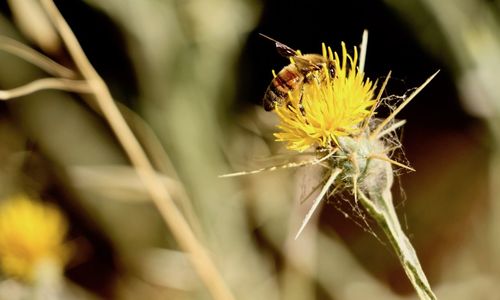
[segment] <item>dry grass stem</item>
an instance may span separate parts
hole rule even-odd
[[[46,56],[23,44],[17,41],[5,36],[0,36],[0,49],[6,52],[10,53],[19,57],[37,66],[46,72],[52,75],[60,77],[69,78],[75,78],[77,73],[56,62]]]
[[[75,36],[55,5],[52,0],[42,0],[42,5],[53,22],[79,71],[87,81],[105,118],[108,122],[148,190],[153,201],[183,251],[187,252],[196,271],[212,295],[214,299],[235,299],[231,293],[204,246],[198,241],[186,220],[173,201],[166,188],[156,174],[154,169],[145,152],[128,125],[117,107],[105,83],[88,60]]]
[[[7,100],[27,95],[42,90],[53,89],[79,93],[90,93],[92,92],[86,80],[75,80],[60,78],[44,78],[30,82],[25,85],[13,89],[7,90],[0,90],[0,100]]]

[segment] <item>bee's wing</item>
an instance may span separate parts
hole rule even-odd
[[[293,59],[299,70],[303,70],[302,71],[307,73],[308,72],[319,70],[321,69],[321,66],[312,62],[309,60],[301,56],[294,56]]]
[[[280,55],[288,58],[292,57],[299,70],[303,70],[302,71],[307,73],[308,72],[319,70],[321,69],[321,66],[312,62],[308,59],[301,55],[295,50],[286,45],[281,43],[277,41],[275,41],[276,47],[277,50]]]
[[[297,51],[293,49],[286,45],[279,42],[275,41],[275,44],[277,51],[280,55],[288,58],[289,57],[293,57],[297,56]]]
[[[282,56],[286,57],[286,58],[294,56],[298,55],[297,54],[296,50],[295,50],[288,46],[268,36],[261,33],[258,34],[261,35],[261,36],[274,42],[278,53]]]
[[[306,73],[312,71],[321,69],[321,66],[318,65],[305,58],[292,48],[266,35],[259,33],[261,36],[274,42],[277,52],[282,56],[287,58],[292,57],[296,64],[299,69]]]

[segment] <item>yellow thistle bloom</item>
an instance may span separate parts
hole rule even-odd
[[[69,257],[69,248],[63,243],[68,227],[66,219],[55,207],[30,200],[22,195],[4,202],[0,207],[0,266],[5,275],[28,281],[34,280],[39,267],[43,264],[49,262],[55,265],[62,270]]]
[[[348,54],[344,43],[342,43],[342,58],[328,48],[328,59],[333,62],[335,71],[333,77],[326,67],[311,74],[312,82],[304,84],[300,92],[289,94],[289,104],[276,107],[275,111],[281,121],[278,128],[282,131],[274,134],[278,141],[287,142],[287,148],[301,152],[312,147],[330,147],[337,144],[337,136],[354,136],[360,133],[361,125],[370,114],[371,107],[376,103],[374,99],[374,91],[375,87],[369,79],[364,80],[364,74],[358,70],[358,60],[357,49],[354,47],[354,57]],[[323,56],[327,57],[324,45]]]

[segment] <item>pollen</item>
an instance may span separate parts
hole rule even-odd
[[[347,53],[346,46],[342,42],[342,52],[340,57],[328,47],[328,52],[324,44],[322,48],[323,56],[333,63],[333,70],[329,70],[326,66],[308,75],[307,81],[299,92],[291,94],[291,99],[287,105],[276,107],[275,112],[281,121],[278,126],[279,132],[274,134],[278,141],[287,143],[287,148],[301,152],[311,148],[334,148],[337,144],[337,138],[343,136],[355,137],[361,133],[364,121],[370,117],[371,109],[375,104],[374,94],[375,86],[358,68],[358,53],[355,47],[353,56]]]
[[[63,243],[67,230],[67,221],[58,209],[52,206],[31,200],[23,196],[20,196],[7,200],[0,205],[0,267],[6,276],[28,281],[33,281],[40,266],[49,262],[62,270],[69,257],[69,247]]]

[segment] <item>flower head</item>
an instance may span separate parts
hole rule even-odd
[[[413,168],[390,158],[394,151],[401,146],[394,133],[404,122],[395,122],[396,115],[436,76],[437,72],[407,97],[383,120],[372,119],[376,107],[390,77],[390,71],[375,99],[374,97],[375,86],[369,79],[365,79],[362,67],[358,67],[356,47],[352,58],[347,52],[343,42],[341,58],[328,47],[328,58],[324,44],[322,63],[313,65],[322,67],[306,73],[300,89],[289,91],[286,101],[274,102],[274,110],[280,120],[279,128],[281,132],[275,133],[278,141],[286,142],[289,149],[303,151],[314,147],[318,156],[311,160],[247,172],[234,173],[230,175],[254,174],[264,170],[275,170],[279,168],[320,164],[324,166],[325,180],[322,187],[304,218],[295,238],[297,239],[323,200],[333,195],[336,191],[347,190],[351,191],[354,197],[353,206],[361,205],[363,209],[354,209],[353,212],[365,212],[375,220],[387,236],[399,257],[403,267],[421,299],[436,299],[419,262],[414,249],[402,229],[393,204],[391,190],[393,182],[393,165],[410,170]],[[366,53],[367,31],[363,33],[362,52],[363,60]],[[302,65],[307,58],[299,57],[301,53],[296,54]],[[276,96],[283,96],[283,89]],[[280,80],[280,84],[287,80]],[[300,66],[295,67],[300,71]]]
[[[23,196],[19,196],[8,200],[0,205],[0,267],[6,275],[28,281],[33,280],[36,275],[37,268],[48,261],[56,264],[61,270],[69,257],[69,248],[63,243],[67,230],[67,221],[59,211],[55,207],[30,200]]]
[[[348,54],[344,43],[342,43],[342,53],[341,58],[328,47],[328,57],[323,45],[323,56],[333,63],[334,69],[332,73],[326,66],[310,75],[310,81],[304,84],[301,91],[289,94],[289,104],[276,107],[275,111],[281,121],[278,127],[281,131],[274,134],[278,141],[287,142],[287,148],[298,151],[303,151],[313,147],[330,147],[336,145],[338,136],[354,136],[360,133],[362,123],[370,114],[371,108],[376,102],[374,98],[374,84],[368,79],[364,79],[364,73],[358,70],[358,60],[357,49],[354,47],[354,57]]]

